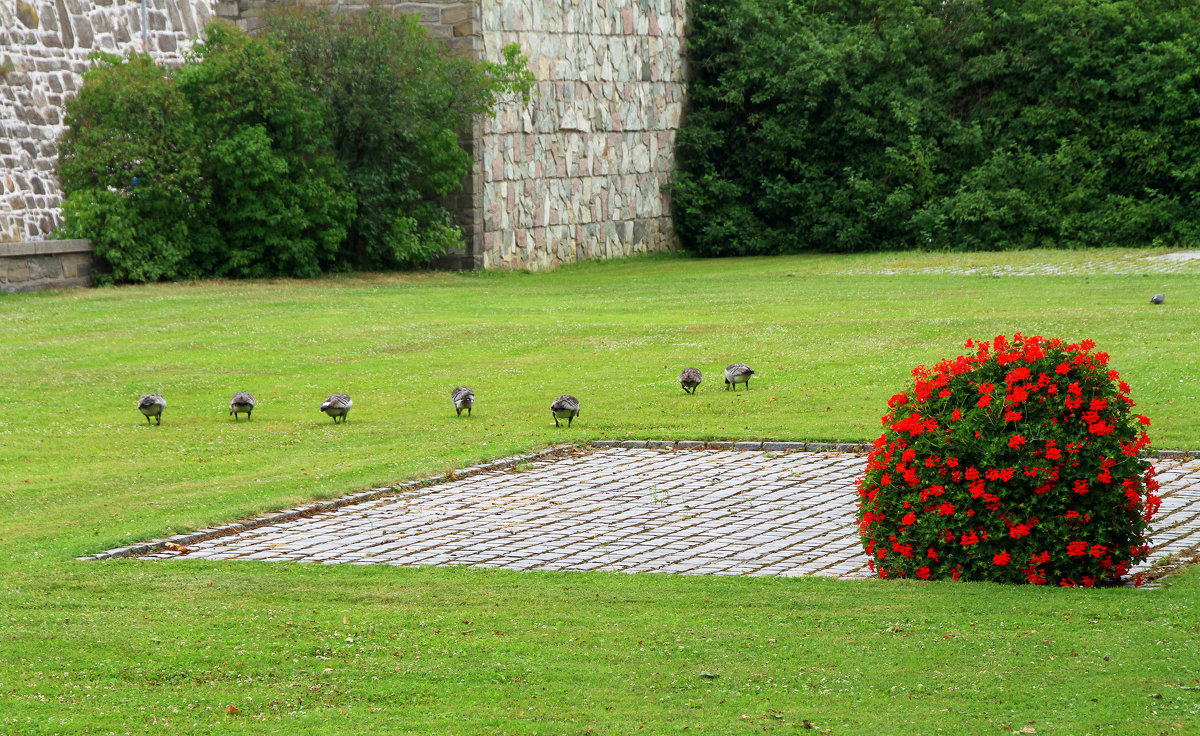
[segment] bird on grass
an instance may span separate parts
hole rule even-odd
[[[470,418],[475,396],[473,390],[468,387],[458,387],[452,390],[451,396],[453,404],[456,410],[457,416],[461,416],[461,410],[466,409]]]
[[[698,386],[702,381],[702,375],[699,370],[692,368],[687,368],[680,372],[679,380],[684,391],[694,394]]]
[[[334,419],[335,424],[338,423],[338,418],[341,417],[343,424],[353,404],[352,400],[348,395],[341,393],[330,394],[319,409]]]
[[[252,412],[256,405],[254,397],[248,392],[235,392],[232,397],[229,404],[230,410],[230,414],[234,416],[236,422],[239,413],[246,413],[250,421]]]
[[[138,403],[138,408],[143,415],[147,418],[149,424],[151,417],[155,417],[157,425],[161,425],[161,415],[166,405],[165,398],[160,394],[156,393],[152,393],[141,396]]]
[[[1165,303],[1165,294],[1157,294],[1151,297],[1150,303],[1158,305]]]
[[[560,395],[551,405],[552,416],[554,417],[556,427],[561,426],[558,420],[565,417],[568,421],[568,427],[570,427],[573,419],[580,415],[580,407],[579,402],[574,396],[568,395]]]
[[[724,371],[725,385],[727,391],[731,388],[736,391],[736,384],[745,382],[747,390],[750,377],[756,372],[745,364],[740,363],[736,363],[728,366]]]

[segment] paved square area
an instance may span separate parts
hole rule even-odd
[[[148,558],[296,561],[330,564],[465,565],[523,570],[604,570],[693,574],[869,577],[855,525],[855,481],[866,461],[862,454],[845,452],[768,452],[752,450],[670,450],[620,447],[541,458],[513,468],[488,470],[462,479],[407,490],[300,518],[142,555]],[[1200,547],[1200,460],[1157,460],[1164,502],[1155,523],[1151,560]]]

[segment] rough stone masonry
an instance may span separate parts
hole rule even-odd
[[[529,105],[510,100],[494,119],[480,121],[463,138],[477,160],[460,193],[449,200],[465,235],[462,247],[443,263],[456,268],[550,268],[567,261],[620,256],[673,248],[676,242],[663,185],[675,167],[674,140],[681,117],[685,83],[682,51],[685,14],[685,0],[492,0],[399,2],[395,0],[298,0],[355,13],[367,9],[418,14],[430,34],[463,51],[499,61],[503,45],[516,41],[530,59],[536,78],[536,96]],[[0,242],[46,239],[58,222],[61,193],[53,172],[65,100],[79,88],[92,49],[121,53],[142,49],[140,3],[126,0],[0,0]],[[295,0],[147,0],[147,51],[161,61],[176,64],[210,18],[222,17],[252,32],[261,28],[263,13],[274,4],[294,4]]]

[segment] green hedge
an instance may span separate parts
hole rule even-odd
[[[361,16],[300,12],[276,18],[270,34],[254,38],[222,23],[211,24],[185,64],[175,69],[158,66],[148,56],[99,54],[78,95],[68,102],[58,172],[65,194],[59,237],[90,238],[105,267],[96,274],[99,282],[140,282],[210,276],[239,277],[312,276],[324,271],[422,265],[461,239],[439,199],[458,187],[472,160],[457,136],[476,114],[489,114],[506,95],[528,95],[533,79],[516,44],[503,49],[504,63],[484,62],[454,54],[444,43],[428,37],[413,17],[371,13]]]
[[[799,0],[693,0],[689,5],[689,107],[677,144],[681,167],[673,182],[676,225],[687,249],[706,255],[924,248],[962,250],[1193,244],[1200,227],[1200,9],[1195,3],[1158,0],[912,0],[821,2]]]

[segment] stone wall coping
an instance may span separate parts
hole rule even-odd
[[[83,239],[71,239],[69,240],[54,240],[28,241],[8,243],[0,243],[0,257],[21,257],[51,255],[70,253],[89,253],[95,251],[89,240]]]

